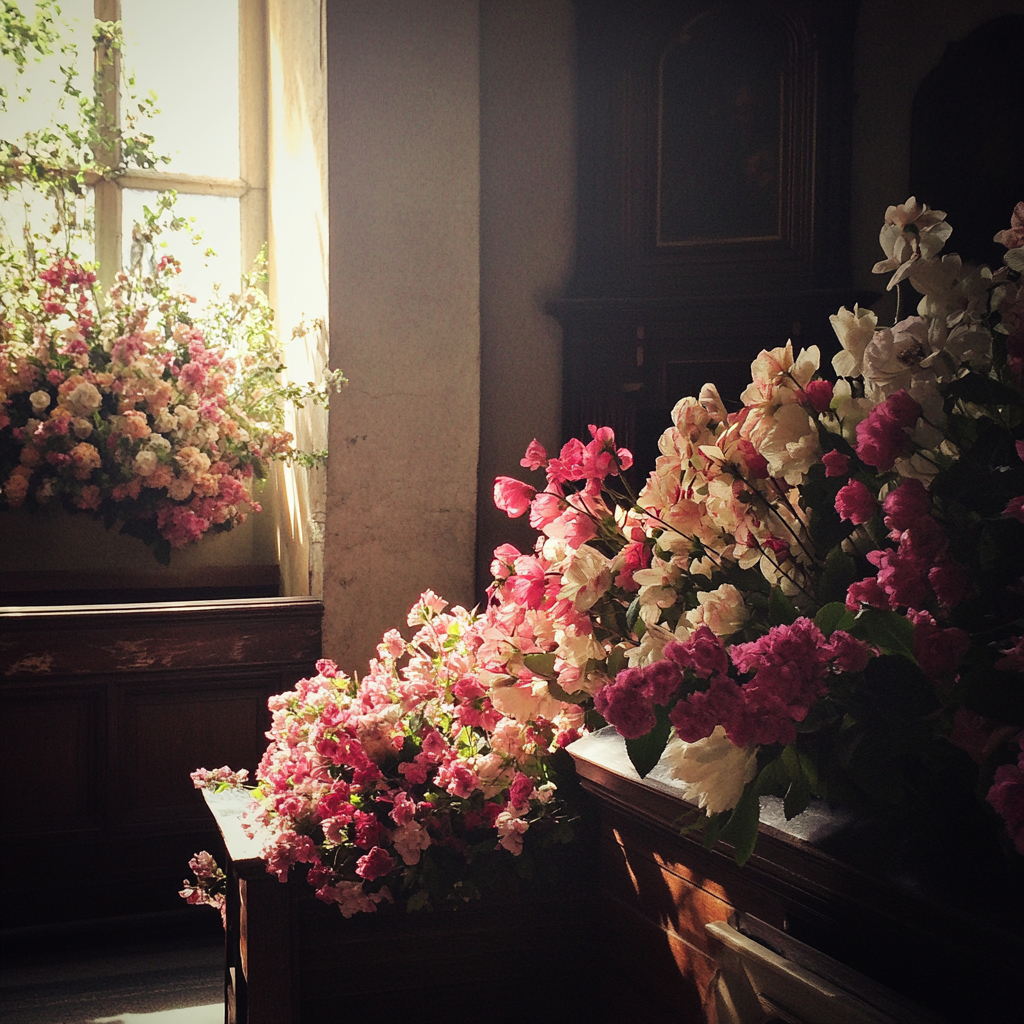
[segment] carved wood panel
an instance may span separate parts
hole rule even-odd
[[[219,838],[188,775],[194,768],[227,765],[254,771],[266,744],[267,698],[313,672],[320,652],[321,602],[306,598],[0,609],[0,692],[3,766],[7,797],[3,807],[2,902],[5,925],[10,926],[178,909],[178,892],[190,856],[200,849],[218,850]],[[49,866],[51,885],[26,886],[25,851],[35,851]]]

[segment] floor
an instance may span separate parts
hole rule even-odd
[[[206,908],[188,908],[197,917],[125,922],[103,922],[84,928],[6,930],[2,936],[2,962],[0,966],[0,1021],[4,1024],[222,1024],[224,1018],[223,995],[223,938],[215,912]]]

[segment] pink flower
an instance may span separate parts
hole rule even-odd
[[[392,810],[390,816],[398,826],[405,826],[414,819],[416,811],[416,802],[404,790],[396,794]]]
[[[847,609],[853,612],[859,611],[862,605],[873,607],[885,610],[890,608],[888,596],[875,577],[871,577],[852,583],[848,589],[845,604]]]
[[[888,494],[883,503],[884,523],[891,531],[902,533],[923,517],[929,514],[931,506],[931,497],[920,480],[911,478],[905,480],[893,491]]]
[[[960,663],[970,646],[970,636],[959,628],[940,628],[928,612],[917,612],[908,616],[914,624],[914,655],[925,674],[935,682],[944,684],[952,680]]]
[[[835,630],[831,635],[825,647],[826,654],[835,669],[841,672],[856,673],[864,670],[873,655],[871,647],[842,630]]]
[[[355,845],[365,849],[369,849],[376,846],[387,833],[378,820],[375,815],[357,809],[354,816],[354,820],[356,832],[354,841]]]
[[[994,241],[1003,245],[1008,249],[1024,247],[1024,200],[1016,204],[1011,216],[1011,227],[1001,231],[994,236]]]
[[[494,501],[496,506],[511,518],[517,518],[525,514],[536,493],[536,488],[510,477],[501,476],[495,479],[494,490]]]
[[[993,785],[989,790],[986,799],[1004,820],[1007,833],[1018,853],[1024,855],[1024,740],[1022,740],[1021,752],[1016,765],[1010,764],[1000,766],[995,773]]]
[[[725,647],[721,639],[706,625],[700,625],[686,642],[671,642],[665,646],[665,657],[673,662],[681,669],[692,668],[698,677],[706,679],[723,674],[728,670],[729,661]]]
[[[863,482],[854,479],[840,489],[836,496],[835,505],[836,510],[842,519],[850,521],[857,525],[869,522],[875,513],[877,506],[875,498]]]
[[[385,850],[378,846],[374,846],[367,854],[359,858],[356,863],[356,873],[362,878],[368,881],[372,881],[389,873],[394,867],[393,859]]]
[[[1002,671],[1024,672],[1024,636],[1017,636],[1010,647],[1001,649],[1000,653],[1005,656],[995,662],[995,669]]]
[[[1024,523],[1024,494],[1010,500],[1003,511],[1002,515],[1006,517],[1012,517]]]
[[[546,467],[548,462],[548,456],[546,451],[535,438],[528,445],[524,458],[520,461],[522,466],[531,470],[537,470]]]
[[[564,498],[549,491],[545,491],[536,494],[530,507],[529,523],[532,528],[542,530],[557,519],[565,507],[565,502]]]
[[[912,448],[912,441],[906,430],[916,425],[922,411],[921,406],[902,389],[874,408],[864,420],[857,424],[857,454],[866,463],[884,472],[891,470],[897,458],[909,454]]]
[[[509,803],[516,808],[524,808],[528,806],[535,787],[533,781],[523,773],[517,772],[509,790]]]
[[[822,462],[826,470],[826,477],[839,477],[844,476],[848,473],[849,457],[836,450],[832,450],[822,456]]]
[[[829,409],[833,396],[833,385],[827,380],[812,380],[805,386],[804,391],[808,401],[816,413],[822,413]]]
[[[629,669],[619,673],[615,680],[598,691],[594,699],[594,707],[626,739],[638,738],[645,735],[653,729],[657,722],[653,705],[641,690],[643,679],[642,669]]]

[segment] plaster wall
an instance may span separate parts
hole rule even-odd
[[[328,5],[328,104],[330,216],[330,365],[342,367],[351,382],[331,412],[324,576],[324,651],[346,670],[363,672],[384,629],[404,625],[409,606],[428,587],[455,603],[472,604],[480,409],[480,26],[478,4],[455,0],[353,0]]]
[[[505,542],[530,551],[536,535],[525,518],[513,521],[493,506],[493,482],[498,475],[530,477],[519,464],[527,445],[534,436],[551,452],[561,444],[561,329],[555,320],[543,312],[546,300],[562,294],[572,269],[575,232],[575,62],[573,10],[570,0],[483,0],[481,7],[481,412],[477,584],[477,600],[481,600],[491,577],[489,568],[494,548]]]

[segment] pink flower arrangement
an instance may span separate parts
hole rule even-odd
[[[478,897],[492,874],[510,869],[528,846],[565,841],[571,829],[558,796],[551,755],[583,725],[580,708],[549,699],[543,707],[496,699],[496,694],[517,684],[490,672],[482,656],[487,624],[460,607],[444,612],[445,602],[428,590],[411,610],[408,623],[417,630],[407,642],[396,629],[387,632],[367,673],[359,680],[347,677],[330,661],[319,661],[317,676],[299,681],[295,689],[270,699],[273,723],[245,827],[262,839],[267,870],[285,882],[298,864],[322,901],[337,905],[343,916],[376,911],[381,903],[398,903],[409,909],[457,904]],[[213,774],[200,769],[193,777],[197,788],[226,780],[224,768]]]
[[[795,352],[791,343],[759,355],[738,406],[730,411],[713,385],[677,403],[646,484],[635,495],[624,477],[634,460],[608,427],[590,426],[590,440],[571,439],[553,456],[533,440],[521,462],[544,481],[497,480],[494,500],[512,517],[527,515],[538,536],[528,552],[506,543],[495,550],[487,604],[478,617],[426,593],[410,612],[411,640],[390,629],[362,680],[346,677],[328,660],[292,691],[272,699],[271,744],[260,766],[250,827],[263,838],[267,869],[284,881],[299,864],[318,896],[348,916],[394,902],[415,910],[477,895],[476,871],[499,857],[510,863],[566,828],[553,777],[560,750],[589,728],[609,724],[619,731],[641,777],[663,759],[706,824],[706,841],[729,840],[740,864],[754,852],[761,796],[778,795],[789,818],[802,813],[813,798],[871,808],[966,794],[987,828],[1021,851],[1024,827],[1024,363],[1024,288],[1011,256],[1000,270],[954,277],[935,271],[948,223],[911,201],[892,211],[883,239],[889,259],[877,268],[925,289],[915,322],[881,329],[873,312],[843,309],[831,319],[843,350],[833,358],[836,380],[822,378],[817,348]],[[1007,238],[1019,245],[1019,208]]]
[[[786,815],[799,814],[813,797],[879,804],[912,799],[928,774],[988,793],[1014,844],[1020,843],[1020,765],[1006,738],[1024,728],[1024,529],[1024,290],[1020,281],[1021,209],[997,239],[1009,249],[1002,269],[964,268],[957,257],[938,255],[952,230],[944,215],[912,200],[889,209],[880,239],[888,258],[874,269],[922,292],[917,314],[886,329],[871,311],[841,309],[832,319],[842,349],[832,362],[838,378],[824,380],[816,347],[795,353],[791,344],[761,354],[752,365],[752,382],[731,412],[713,386],[677,404],[645,487],[634,497],[621,477],[633,460],[606,428],[590,427],[591,441],[572,440],[553,458],[534,440],[521,464],[547,476],[543,487],[501,477],[495,488],[496,503],[512,516],[525,515],[541,533],[532,552],[498,548],[480,655],[490,670],[509,674],[530,708],[552,698],[592,707],[620,732],[641,776],[664,756],[709,820],[708,837],[729,837],[741,862],[754,849],[759,795],[784,795]],[[975,724],[969,746],[962,725],[968,713]]]
[[[252,495],[252,478],[264,476],[268,460],[300,457],[283,425],[283,400],[325,402],[344,380],[336,373],[321,385],[297,388],[280,385],[281,355],[272,332],[272,313],[252,274],[240,293],[196,318],[190,298],[172,291],[180,267],[172,257],[161,257],[150,276],[120,273],[108,296],[96,295],[94,272],[67,256],[52,255],[40,265],[3,263],[0,290],[18,299],[5,305],[0,324],[0,508],[37,510],[50,506],[92,514],[151,545],[158,560],[168,562],[172,550],[193,544],[209,532],[230,529],[261,508]]]

